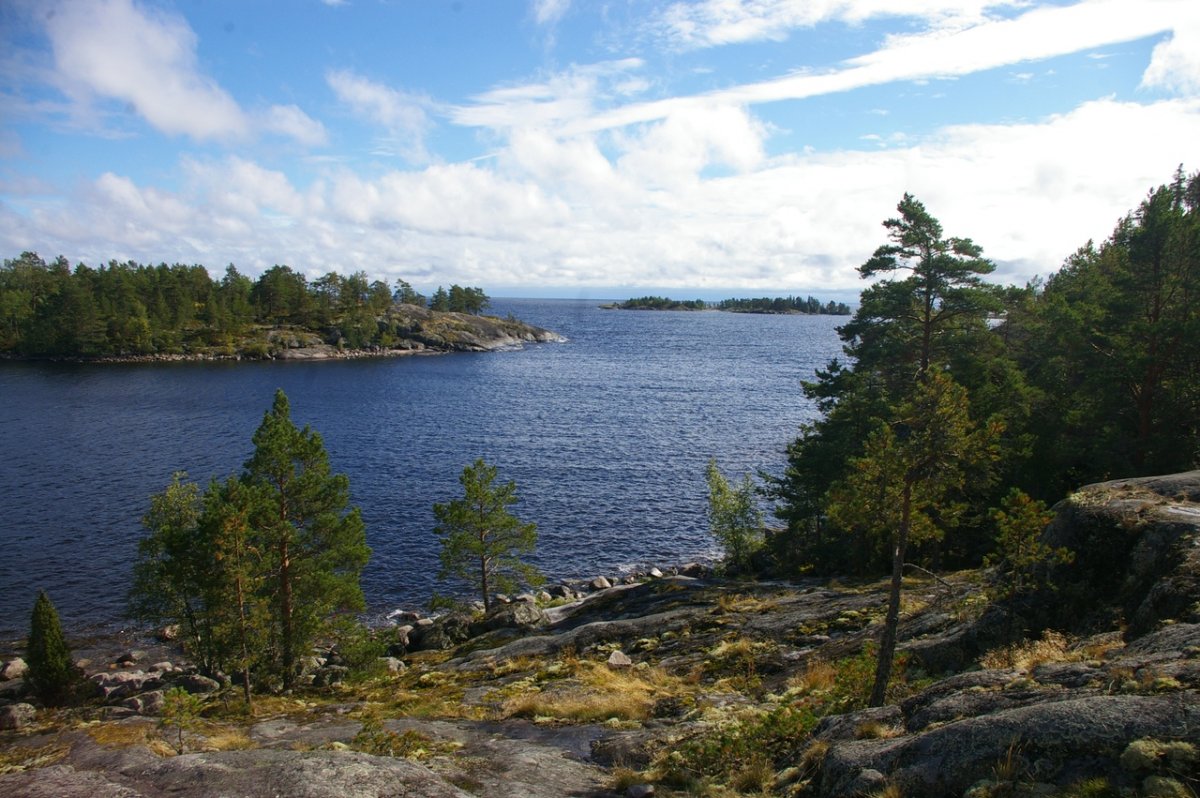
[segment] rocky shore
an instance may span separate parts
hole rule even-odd
[[[1010,606],[989,599],[989,571],[971,571],[907,580],[898,672],[884,707],[864,708],[872,650],[886,602],[885,583],[838,580],[760,583],[719,579],[703,566],[565,584],[498,603],[488,615],[396,616],[389,655],[357,675],[336,648],[314,652],[305,670],[311,685],[291,696],[261,696],[253,717],[237,712],[237,700],[180,661],[149,651],[88,663],[92,704],[70,712],[39,709],[29,703],[19,676],[0,684],[0,795],[108,798],[139,796],[524,796],[772,795],[851,796],[1190,796],[1200,786],[1200,471],[1182,475],[1090,485],[1060,504],[1045,538],[1077,552],[1056,593]],[[181,730],[161,722],[161,694],[173,686],[206,698],[202,721]]]
[[[164,353],[93,357],[60,357],[51,359],[59,362],[120,363],[191,362],[261,360],[329,360],[440,354],[455,352],[485,352],[519,348],[527,344],[561,342],[566,340],[557,333],[514,319],[430,310],[421,306],[397,304],[377,320],[392,332],[388,345],[374,345],[356,348],[347,345],[336,328],[321,333],[296,327],[263,327],[252,330],[235,340],[220,346],[192,344],[183,351]],[[0,354],[5,359],[25,359],[11,354]]]

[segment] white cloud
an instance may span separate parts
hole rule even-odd
[[[327,144],[328,136],[322,123],[313,119],[295,105],[280,106],[275,104],[268,109],[261,122],[261,126],[265,129],[293,139],[303,145],[312,147]]]
[[[461,125],[501,129],[561,125],[585,118],[592,114],[597,101],[626,93],[638,87],[629,81],[638,79],[633,74],[644,65],[640,59],[631,58],[582,66],[574,66],[541,82],[496,88],[472,98],[472,104],[450,109],[450,120]]]
[[[699,116],[680,116],[609,138],[593,135],[562,138],[547,130],[515,129],[507,146],[489,161],[392,171],[370,178],[338,170],[302,181],[244,158],[185,161],[181,189],[169,191],[108,172],[63,203],[18,211],[11,204],[0,205],[0,243],[12,253],[28,248],[94,262],[114,257],[203,263],[216,270],[231,261],[251,274],[280,261],[313,274],[361,268],[382,279],[403,276],[424,288],[462,281],[496,291],[515,286],[567,289],[631,286],[813,292],[862,287],[854,270],[885,237],[881,224],[906,190],[918,195],[951,235],[971,236],[1001,265],[1000,278],[1019,281],[1050,272],[1088,238],[1102,239],[1153,185],[1165,182],[1200,137],[1200,99],[1174,99],[1145,104],[1101,100],[1040,121],[1017,125],[963,125],[881,149],[805,153],[768,160],[758,150],[756,124],[743,108],[713,108]]]
[[[949,27],[889,38],[881,49],[846,61],[841,68],[823,72],[802,71],[768,80],[705,93],[623,105],[599,102],[615,98],[608,85],[622,83],[643,64],[635,59],[574,67],[539,83],[495,89],[473,98],[473,104],[452,109],[450,117],[456,124],[501,129],[532,125],[549,125],[570,136],[650,122],[719,106],[740,106],[808,98],[897,82],[956,77],[998,67],[1035,61],[1111,44],[1143,38],[1181,27],[1181,20],[1192,20],[1192,0],[1086,0],[1071,6],[1037,8],[1011,20],[990,20],[964,27]],[[1155,81],[1159,72],[1181,81],[1181,63],[1197,57],[1181,45],[1164,50],[1148,74]],[[915,0],[897,7],[930,14],[983,5]],[[845,13],[864,14],[892,4],[881,2],[832,2],[818,7],[824,10],[835,6]],[[743,8],[741,0],[729,0],[732,7]]]
[[[1194,10],[1192,17],[1184,17],[1175,29],[1171,38],[1155,46],[1150,63],[1143,76],[1141,85],[1146,88],[1159,88],[1185,95],[1200,95],[1200,10]]]
[[[569,9],[572,0],[532,0],[532,8],[534,17],[538,25],[553,25],[560,21],[565,15]]]
[[[1020,0],[703,0],[703,2],[677,2],[670,5],[652,23],[664,37],[678,47],[690,49],[765,40],[783,41],[792,29],[811,27],[824,22],[836,21],[858,23],[877,17],[910,17],[920,19],[938,28],[959,28],[982,21],[989,10],[1024,5]]]
[[[151,125],[166,133],[187,135],[199,140],[245,136],[250,124],[241,108],[217,83],[199,72],[196,57],[197,37],[182,17],[151,9],[141,9],[128,0],[76,0],[61,4],[53,15],[47,15],[47,28],[59,72],[67,90],[73,94],[93,94],[126,102]]]
[[[425,145],[425,137],[432,124],[426,109],[433,104],[428,98],[396,90],[358,75],[348,70],[335,70],[327,73],[326,80],[340,100],[348,105],[356,112],[386,129],[392,141],[402,156],[413,162],[423,162],[429,160]]]
[[[121,102],[155,128],[169,135],[185,135],[198,141],[243,139],[262,130],[287,136],[305,145],[322,144],[326,138],[323,127],[295,106],[273,106],[260,114],[248,114],[226,90],[200,70],[197,57],[198,37],[181,16],[126,0],[66,0],[45,16],[46,31],[52,46],[56,72],[53,78],[62,90],[78,104],[86,106],[96,99]]]

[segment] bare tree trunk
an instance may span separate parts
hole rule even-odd
[[[889,605],[879,646],[875,678],[868,704],[871,707],[883,706],[886,699],[886,690],[891,674],[892,662],[896,644],[904,561],[909,531],[911,504],[911,482],[906,481],[903,493],[901,523],[895,541],[893,553],[893,566],[889,597]]]

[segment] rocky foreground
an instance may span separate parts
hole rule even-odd
[[[1200,471],[1183,475],[1091,485],[1061,504],[1046,539],[1077,551],[1057,593],[1003,608],[988,600],[987,572],[965,572],[907,582],[899,673],[885,707],[863,708],[871,676],[870,648],[887,601],[883,582],[742,583],[692,572],[647,575],[634,584],[556,586],[553,596],[513,601],[482,620],[453,615],[409,622],[391,652],[367,674],[357,675],[331,650],[310,662],[311,687],[290,697],[259,697],[253,718],[238,712],[238,700],[178,662],[151,662],[161,651],[91,665],[94,705],[67,713],[24,705],[20,678],[0,684],[2,740],[0,795],[110,798],[173,796],[505,796],[788,795],[837,796],[1195,796],[1200,783]],[[183,728],[161,721],[163,690],[173,685],[209,697],[204,718]],[[1014,642],[1014,628],[1057,629]]]

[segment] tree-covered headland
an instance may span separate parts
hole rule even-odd
[[[452,285],[449,290],[439,287],[433,296],[426,299],[402,279],[391,285],[358,272],[347,275],[332,272],[313,280],[285,265],[275,265],[253,280],[229,265],[220,279],[214,279],[203,265],[151,265],[112,261],[98,268],[70,264],[61,256],[49,263],[30,251],[0,266],[0,353],[24,357],[117,357],[200,353],[253,356],[266,354],[266,331],[282,329],[311,334],[324,343],[352,350],[393,345],[407,332],[404,316],[394,312],[400,305],[428,306],[432,311],[480,314],[490,303],[482,289]]]

